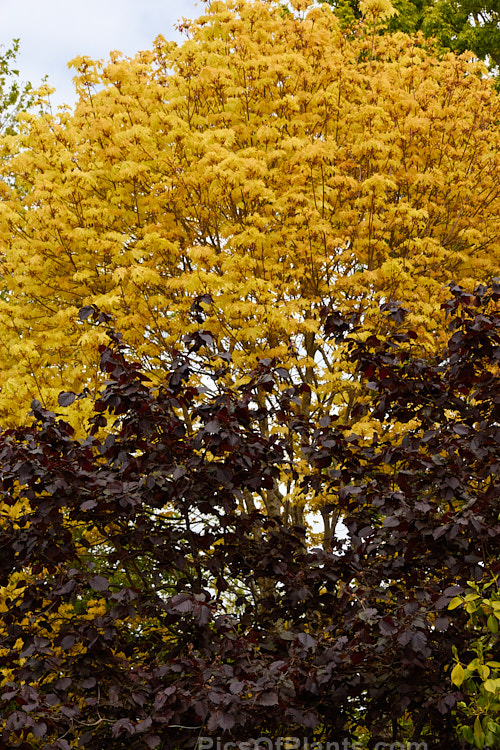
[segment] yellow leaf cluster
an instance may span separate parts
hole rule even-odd
[[[24,421],[31,397],[53,408],[58,391],[98,385],[96,344],[103,335],[76,321],[78,307],[93,303],[116,316],[117,325],[156,379],[160,379],[170,350],[195,324],[188,314],[194,295],[210,293],[215,302],[205,326],[226,341],[239,371],[253,365],[258,356],[286,355],[298,378],[311,382],[311,361],[321,362],[314,395],[322,409],[340,406],[342,373],[348,371],[341,351],[336,353],[320,338],[319,311],[324,304],[362,312],[369,327],[380,299],[395,298],[414,306],[422,345],[434,345],[434,332],[441,324],[439,304],[447,294],[444,285],[452,279],[468,284],[497,275],[500,261],[499,98],[478,65],[452,55],[440,60],[421,40],[398,34],[373,37],[367,30],[347,39],[326,4],[313,8],[299,2],[296,12],[284,13],[279,2],[231,0],[209,4],[204,15],[189,26],[189,39],[178,47],[158,37],[153,48],[130,59],[113,52],[109,61],[74,60],[79,101],[73,111],[25,117],[19,135],[2,141],[0,220],[1,295],[0,302],[0,414],[3,423]]]
[[[384,20],[389,18],[398,13],[390,1],[390,0],[360,0],[359,6],[361,11],[364,16],[372,17],[383,20]]]

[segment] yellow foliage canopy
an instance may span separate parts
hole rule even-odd
[[[159,37],[152,49],[127,60],[115,52],[106,64],[82,58],[75,61],[80,99],[74,111],[26,116],[19,136],[4,137],[0,199],[0,243],[3,292],[0,301],[0,411],[3,423],[23,421],[31,397],[53,407],[58,392],[98,383],[95,342],[103,333],[75,321],[78,308],[91,302],[116,316],[117,325],[156,378],[160,377],[170,350],[193,324],[188,312],[195,295],[210,293],[215,301],[205,327],[226,341],[237,369],[251,366],[258,355],[275,355],[297,365],[297,376],[310,381],[312,360],[323,364],[324,382],[316,385],[325,407],[342,389],[343,357],[325,347],[319,335],[318,310],[327,302],[346,310],[363,310],[367,324],[381,297],[413,303],[423,343],[432,343],[445,283],[453,279],[467,284],[497,275],[500,264],[499,100],[479,65],[451,55],[439,60],[422,40],[399,34],[372,37],[369,24],[355,39],[345,37],[327,5],[286,13],[277,1],[212,2],[205,15],[188,25],[188,40],[178,46]]]

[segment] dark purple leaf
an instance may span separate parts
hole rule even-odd
[[[427,638],[425,634],[421,631],[417,631],[412,635],[411,642],[412,647],[415,651],[419,651],[425,647],[427,643]]]
[[[44,722],[40,722],[36,724],[35,724],[31,730],[35,738],[40,738],[46,735],[47,731],[47,724]]]
[[[85,321],[86,320],[93,314],[94,310],[93,306],[85,306],[80,309],[78,313],[78,316],[81,321]]]
[[[231,693],[234,694],[240,694],[245,686],[245,682],[237,680],[233,680],[230,684],[229,688]]]
[[[90,585],[94,590],[99,592],[109,590],[109,581],[107,578],[98,575],[88,580]]]
[[[69,649],[77,642],[77,638],[73,635],[67,635],[62,638],[61,643],[61,648],[65,650]]]
[[[72,679],[67,677],[63,677],[65,678],[60,678],[55,684],[56,689],[59,690],[65,691],[72,683]]]
[[[142,740],[148,747],[152,750],[157,747],[161,744],[161,739],[158,735],[152,734],[143,737]]]
[[[259,705],[266,706],[270,706],[277,705],[279,701],[278,702],[278,697],[276,693],[270,691],[263,693],[259,696],[257,701]]]
[[[436,619],[434,625],[437,631],[443,631],[447,630],[450,621],[448,617],[441,617]]]
[[[111,729],[112,736],[115,738],[125,736],[129,736],[135,734],[135,728],[133,724],[129,718],[123,718],[116,721],[113,725]]]
[[[469,434],[470,433],[470,429],[467,425],[463,424],[454,424],[453,427],[453,431],[457,434],[461,436],[464,436]]]
[[[74,392],[69,391],[65,392],[61,392],[58,397],[58,404],[61,406],[66,407],[71,405],[75,401],[76,395]]]
[[[400,525],[400,521],[397,517],[393,516],[388,516],[390,517],[386,517],[383,521],[383,526],[387,528],[392,528],[396,527]]]
[[[185,467],[177,466],[174,470],[172,474],[172,478],[176,481],[186,475],[186,471]]]
[[[207,723],[207,729],[211,732],[221,729],[223,731],[229,731],[234,727],[235,723],[235,717],[232,715],[221,711],[211,714]]]
[[[306,649],[313,648],[316,644],[316,639],[308,633],[299,633],[297,637],[299,641]]]
[[[27,714],[21,711],[14,711],[8,718],[5,726],[7,730],[17,731],[26,725],[27,719],[28,719]]]
[[[179,613],[184,613],[191,612],[195,609],[195,604],[190,596],[186,594],[178,594],[170,599],[168,606],[172,610]]]
[[[379,627],[382,634],[386,636],[390,636],[397,632],[398,629],[391,617],[383,617],[379,622]]]
[[[97,501],[94,499],[89,499],[91,500],[87,500],[80,505],[80,509],[85,511],[86,510],[90,510],[96,507],[97,507]]]

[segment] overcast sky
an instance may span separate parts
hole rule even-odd
[[[22,78],[36,86],[44,75],[48,73],[50,85],[56,87],[56,93],[52,98],[52,104],[74,103],[72,79],[74,72],[67,69],[67,62],[78,55],[87,55],[94,59],[107,58],[110,50],[119,50],[127,55],[132,55],[139,50],[150,48],[155,37],[160,33],[167,39],[180,39],[175,26],[180,17],[195,18],[202,14],[204,6],[202,0],[77,0],[0,0],[0,44],[6,49],[14,38],[20,38],[20,53],[18,64]]]

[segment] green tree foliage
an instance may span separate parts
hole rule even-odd
[[[421,22],[424,33],[435,36],[443,47],[448,48],[459,53],[470,49],[480,58],[486,61],[492,69],[500,66],[500,9],[497,0],[436,0],[423,9]]]
[[[460,53],[471,50],[493,70],[500,65],[500,10],[497,0],[395,0],[394,6],[398,13],[387,25],[388,31],[401,31],[411,34],[421,31],[427,36],[435,37],[441,48]],[[330,0],[330,4],[345,26],[352,26],[362,16],[359,0]]]
[[[30,83],[20,83],[19,78],[19,70],[14,67],[19,50],[19,39],[14,39],[11,46],[7,50],[0,52],[0,134],[12,134],[17,130],[16,120],[18,113],[29,107],[33,102],[31,91],[32,87]]]

